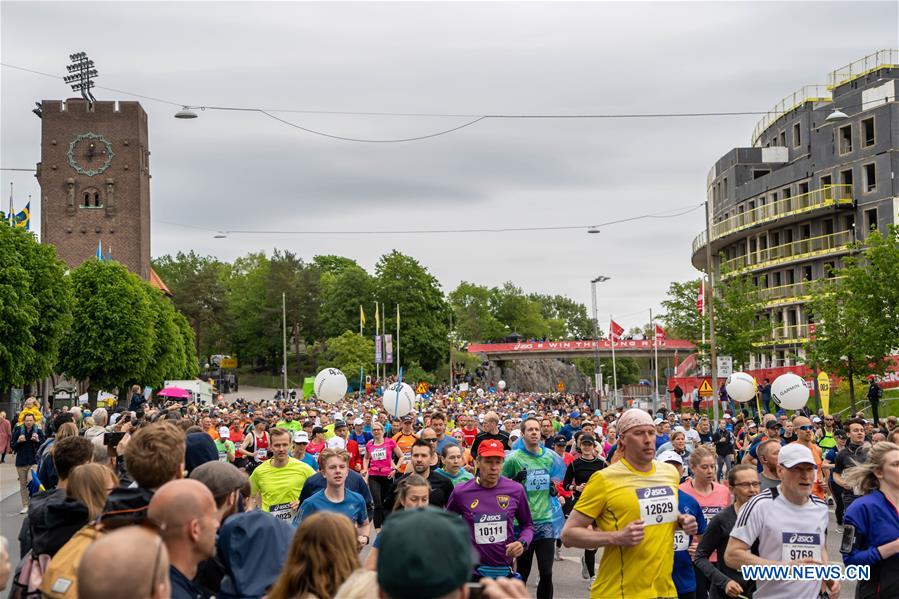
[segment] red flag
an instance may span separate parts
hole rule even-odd
[[[610,339],[613,341],[619,341],[621,338],[621,336],[624,332],[624,328],[617,323],[613,320],[610,320]]]
[[[655,324],[655,339],[658,340],[662,340],[666,339],[666,334],[664,330],[664,329],[657,324]]]
[[[701,283],[698,295],[696,302],[696,308],[700,315],[704,315],[704,308],[705,304],[704,297],[704,280],[702,280]]]

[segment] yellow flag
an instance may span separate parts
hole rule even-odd
[[[376,334],[380,334],[380,324],[379,311],[378,302],[376,302],[375,305],[376,309],[375,310],[376,332]]]
[[[360,329],[364,327],[365,325],[365,317],[362,305],[360,305]]]
[[[398,330],[400,326],[400,308],[398,304],[397,303],[396,319],[396,323]]]
[[[828,374],[822,371],[817,375],[818,388],[821,402],[825,415],[830,415],[829,407],[830,397],[830,382]]]

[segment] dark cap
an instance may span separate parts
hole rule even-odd
[[[313,435],[319,434],[323,434],[325,429],[319,426],[315,426],[312,431]]]
[[[380,555],[390,559],[378,559],[377,570],[378,584],[385,594],[393,599],[421,599],[442,597],[462,587],[469,579],[475,562],[468,527],[460,516],[431,507],[402,510],[387,518],[380,534]],[[427,543],[420,542],[422,538],[428,539]]]
[[[769,420],[766,424],[766,429],[775,429],[780,428],[783,426],[776,420]]]
[[[224,497],[235,490],[241,490],[249,497],[250,492],[247,474],[230,463],[215,461],[211,461],[197,467],[190,473],[190,478],[199,481],[209,488],[216,500]]]
[[[589,435],[582,435],[579,439],[579,443],[584,443],[596,445],[596,441],[594,437]]]
[[[334,424],[334,428],[336,429],[343,428],[347,428],[347,424],[345,421],[341,420],[337,420]]]
[[[412,422],[414,417],[410,414],[406,414],[402,416],[401,415],[400,420],[403,422]]]
[[[553,444],[556,445],[565,445],[569,442],[568,441],[566,437],[562,435],[557,435],[559,436],[554,437]]]

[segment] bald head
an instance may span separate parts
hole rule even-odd
[[[169,597],[169,557],[165,545],[157,535],[142,527],[130,526],[113,531],[101,537],[87,548],[78,567],[78,599],[145,599]],[[128,563],[128,568],[112,568],[108,566],[115,563]]]
[[[191,521],[200,519],[211,510],[215,510],[215,503],[213,495],[206,485],[191,479],[178,479],[165,484],[156,491],[149,505],[148,515],[151,519],[162,527],[165,538],[177,535]]]
[[[199,481],[188,479],[177,479],[164,484],[155,492],[148,509],[148,517],[162,527],[162,536],[172,557],[173,564],[184,572],[182,560],[198,563],[214,554],[215,534],[219,525],[214,497],[208,487]]]

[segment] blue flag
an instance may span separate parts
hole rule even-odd
[[[98,241],[98,246],[96,254],[96,258],[101,261],[104,260],[104,256],[102,252],[102,241]]]

